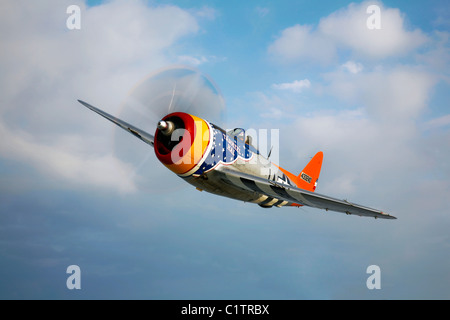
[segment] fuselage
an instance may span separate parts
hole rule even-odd
[[[261,155],[257,148],[246,142],[245,132],[241,129],[237,135],[234,131],[227,132],[221,128],[207,121],[185,113],[176,113],[165,116],[163,120],[174,124],[176,129],[170,133],[170,137],[164,135],[158,128],[155,133],[155,153],[160,161],[184,180],[200,190],[242,201],[256,203],[263,207],[284,206],[292,203],[274,198],[237,186],[233,183],[227,183],[225,176],[219,173],[223,167],[260,177],[275,182],[281,182],[289,185],[293,185],[290,179],[275,165],[265,157]]]
[[[239,128],[228,132],[215,125],[195,116],[186,113],[178,112],[169,114],[159,121],[154,136],[83,101],[77,100],[82,104],[120,127],[154,148],[156,156],[164,165],[183,179],[200,190],[238,200],[257,203],[262,207],[300,206],[305,205],[315,208],[340,212],[350,215],[355,215],[387,219],[397,219],[382,211],[324,195],[315,193],[323,158],[323,151],[317,152],[303,169],[298,176],[272,163],[253,146],[243,130]]]

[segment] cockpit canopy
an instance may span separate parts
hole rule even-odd
[[[246,135],[245,129],[241,128],[235,128],[235,129],[228,131],[228,135],[242,141],[246,144],[251,145],[252,143],[252,137],[248,135]]]
[[[234,129],[229,131],[228,134],[229,135],[232,137],[235,137],[243,141],[244,141],[245,137],[245,130],[242,128],[236,128]]]

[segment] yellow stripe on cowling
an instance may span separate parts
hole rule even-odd
[[[179,148],[175,147],[173,151],[182,153],[182,157],[174,163],[166,166],[172,171],[177,174],[182,174],[187,172],[194,168],[199,162],[203,156],[208,146],[210,139],[210,135],[209,128],[206,122],[202,119],[192,115],[188,115],[193,118],[195,125],[195,133],[189,133],[194,135],[193,143],[189,146],[183,145],[182,143],[178,144]]]

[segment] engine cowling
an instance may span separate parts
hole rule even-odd
[[[179,175],[187,175],[194,171],[199,165],[204,157],[210,143],[212,135],[208,123],[204,120],[198,117],[182,112],[175,112],[164,117],[159,123],[155,133],[154,147],[155,153],[160,162],[164,164],[170,170]]]

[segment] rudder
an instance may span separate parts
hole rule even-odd
[[[310,161],[297,177],[295,182],[299,188],[309,191],[314,192],[317,186],[317,182],[320,174],[323,158],[323,152],[319,151]]]

